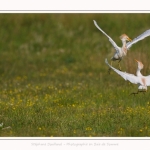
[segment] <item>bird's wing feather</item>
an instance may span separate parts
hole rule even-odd
[[[149,86],[150,86],[150,75],[145,77],[146,79],[146,85]]]
[[[130,81],[131,83],[136,84],[140,83],[141,85],[141,82],[139,78],[140,77],[135,76],[135,75],[124,72],[118,70],[113,67],[108,63],[107,59],[105,59],[105,63],[113,70],[123,78],[126,80]]]
[[[95,25],[104,35],[108,37],[109,40],[117,52],[119,52],[117,51],[121,48],[120,47],[119,48],[115,42],[114,42],[110,36],[109,36],[100,28],[95,20],[93,20]]]
[[[147,37],[150,36],[150,29],[146,31],[137,37],[132,40],[132,41],[127,43],[127,49],[129,50],[130,47],[134,44],[141,40],[142,40]]]

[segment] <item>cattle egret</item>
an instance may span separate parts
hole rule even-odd
[[[138,91],[130,94],[134,94],[134,95],[139,93],[140,92],[146,92],[147,90],[147,86],[150,86],[150,75],[148,76],[143,76],[140,71],[143,69],[144,65],[140,61],[136,60],[138,64],[137,72],[136,73],[136,77],[134,74],[130,74],[125,72],[120,71],[111,66],[108,62],[106,58],[105,61],[105,63],[113,70],[123,78],[134,84],[138,84]]]
[[[127,55],[127,50],[129,50],[132,45],[145,38],[148,36],[150,36],[150,29],[146,31],[137,37],[132,40],[125,34],[122,34],[120,37],[121,40],[123,45],[121,46],[123,47],[118,47],[116,43],[112,40],[112,38],[105,33],[98,25],[95,20],[93,20],[96,27],[106,36],[107,36],[107,37],[115,49],[117,51],[113,54],[115,55],[111,58],[111,64],[112,66],[112,61],[114,61],[118,60],[118,62],[119,70],[121,71],[120,61],[121,61],[123,57]],[[126,42],[126,41],[131,41],[127,43]]]

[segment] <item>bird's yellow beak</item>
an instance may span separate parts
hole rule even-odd
[[[140,62],[139,61],[135,59],[136,62]]]
[[[128,40],[129,41],[131,42],[132,41],[129,37]]]

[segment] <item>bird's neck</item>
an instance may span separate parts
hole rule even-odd
[[[126,47],[126,40],[122,40],[123,47]]]
[[[122,45],[123,43],[122,49],[124,53],[125,56],[127,54],[126,41],[124,40],[122,40]]]
[[[136,74],[138,76],[143,76],[140,71],[142,70],[138,68]]]

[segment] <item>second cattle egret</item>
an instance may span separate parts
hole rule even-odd
[[[100,28],[95,20],[93,20],[96,27],[107,37],[115,49],[117,51],[113,54],[115,55],[111,58],[111,64],[112,66],[112,61],[114,61],[118,60],[119,70],[121,70],[120,61],[121,61],[123,57],[127,55],[127,50],[129,50],[129,49],[132,45],[145,38],[148,36],[150,36],[150,29],[146,31],[137,37],[132,40],[125,34],[122,34],[120,37],[121,40],[123,45],[121,46],[123,47],[118,47],[117,45],[110,36],[109,36]],[[131,41],[127,43],[126,42],[126,41]]]
[[[134,93],[130,93],[133,94],[134,94],[134,95],[139,93],[140,92],[146,92],[147,90],[147,86],[150,86],[150,75],[148,76],[143,76],[140,71],[141,71],[141,68],[142,70],[144,66],[141,61],[136,60],[138,64],[137,72],[136,73],[136,77],[134,74],[130,74],[125,72],[120,71],[111,66],[108,62],[107,59],[105,59],[105,63],[113,70],[123,78],[134,84],[138,84],[138,91]]]

